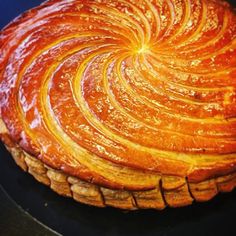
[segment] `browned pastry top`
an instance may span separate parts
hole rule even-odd
[[[0,34],[0,100],[1,116],[10,137],[2,136],[3,141],[16,143],[24,150],[48,165],[65,173],[93,183],[114,188],[137,189],[151,189],[155,186],[160,175],[169,175],[187,177],[189,181],[196,182],[236,172],[236,15],[229,5],[223,1],[189,0],[68,0],[51,0],[34,9],[27,12],[8,25]]]

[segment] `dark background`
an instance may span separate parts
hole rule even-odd
[[[0,235],[12,236],[17,235],[29,235],[48,236],[61,234],[64,235],[78,235],[82,236],[99,235],[107,236],[130,235],[155,235],[159,236],[182,235],[189,235],[194,236],[205,235],[209,236],[214,235],[236,235],[236,231],[235,227],[236,221],[235,217],[236,211],[236,191],[229,194],[221,194],[208,203],[197,203],[188,207],[177,209],[167,209],[161,212],[149,210],[134,212],[125,212],[110,208],[100,209],[83,205],[71,200],[59,196],[46,187],[38,183],[29,175],[21,171],[15,164],[11,157],[6,151],[4,147],[0,144],[0,208]],[[0,0],[0,29],[15,17],[26,10],[41,3],[41,0]],[[231,2],[236,5],[236,0]]]

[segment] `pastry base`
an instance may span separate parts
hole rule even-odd
[[[110,189],[90,183],[81,180],[72,176],[67,175],[61,171],[56,170],[51,168],[32,156],[31,156],[18,147],[6,147],[12,155],[17,165],[26,172],[30,173],[36,180],[46,185],[59,194],[67,197],[71,197],[79,202],[100,207],[110,206],[127,210],[146,209],[150,208],[160,210],[164,209],[166,206],[173,207],[180,207],[190,205],[193,201],[202,202],[207,201],[211,199],[220,192],[231,192],[236,186],[236,173],[220,177],[197,183],[190,183],[188,179],[174,176],[161,176],[160,180],[155,189],[143,191],[136,191],[116,190]]]

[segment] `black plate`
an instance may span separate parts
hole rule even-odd
[[[236,235],[235,223],[236,203],[236,191],[228,194],[221,194],[211,201],[206,203],[197,203],[188,207],[176,209],[167,209],[161,212],[150,210],[130,212],[126,212],[110,208],[101,209],[80,204],[70,199],[59,196],[48,188],[34,180],[30,175],[21,171],[15,164],[11,156],[1,144],[0,149],[1,156],[0,161],[1,170],[0,175],[0,181],[4,189],[7,193],[20,207],[24,209],[26,217],[21,220],[17,215],[11,215],[7,214],[13,221],[20,220],[20,222],[14,222],[17,224],[27,221],[26,228],[21,229],[32,234],[37,228],[36,222],[31,222],[28,214],[37,219],[38,221],[64,235],[73,235],[77,234],[81,236],[86,235],[110,235],[114,236],[123,235],[166,235],[199,235]],[[5,227],[14,232],[19,229],[19,225],[17,225],[5,218],[6,223]],[[14,209],[12,209],[17,207],[13,203],[10,209],[15,214]],[[52,235],[48,230],[47,234],[39,234],[42,235]]]
[[[236,235],[235,219],[236,207],[236,191],[228,194],[221,194],[211,201],[206,203],[197,203],[188,207],[177,209],[167,209],[161,212],[150,210],[131,212],[125,212],[110,208],[100,209],[80,204],[70,199],[59,196],[46,187],[40,184],[36,181],[28,174],[21,171],[15,164],[11,156],[0,143],[0,164],[1,168],[0,175],[0,183],[2,187],[0,189],[0,235],[58,235],[58,233],[65,235],[78,235],[82,236],[97,235],[111,236],[126,235],[161,235],[165,236],[174,235]],[[0,0],[0,29],[21,12],[38,4],[43,1],[37,0]]]

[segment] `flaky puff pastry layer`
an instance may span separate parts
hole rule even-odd
[[[23,153],[17,163],[32,174],[40,181],[49,185],[60,194],[69,195],[75,192],[78,199],[89,189],[85,195],[94,195],[98,197],[83,201],[95,205],[111,205],[123,208],[141,208],[142,200],[150,199],[147,208],[158,202],[160,210],[166,205],[175,206],[187,205],[194,199],[201,201],[208,200],[219,191],[232,190],[235,186],[236,158],[236,91],[236,13],[227,3],[222,1],[188,0],[165,0],[115,1],[105,0],[85,1],[75,0],[65,1],[51,0],[23,14],[2,30],[0,36],[0,83],[1,137],[3,141],[13,153]],[[129,199],[130,207],[126,207],[127,202],[119,203],[119,199]],[[219,183],[225,183],[225,187],[217,187]],[[172,189],[176,190],[173,197]]]

